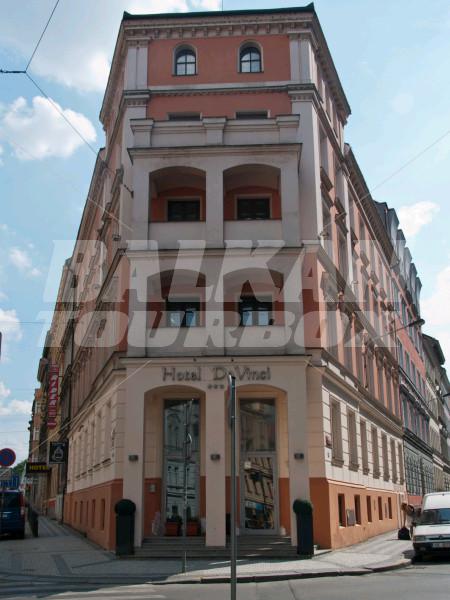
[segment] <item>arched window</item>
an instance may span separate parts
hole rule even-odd
[[[196,55],[193,49],[183,47],[177,50],[175,56],[175,70],[174,68],[175,75],[196,75]]]
[[[240,51],[240,72],[246,73],[250,73],[261,72],[262,68],[261,53],[258,47],[254,45],[245,45]]]

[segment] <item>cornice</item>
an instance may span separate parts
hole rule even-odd
[[[281,144],[253,145],[225,145],[221,144],[217,145],[187,146],[156,147],[130,148],[128,150],[132,163],[137,157],[165,157],[170,158],[185,157],[187,152],[192,156],[210,156],[216,154],[222,155],[227,154],[234,154],[238,153],[252,155],[283,154],[295,152],[299,155],[301,151],[301,143],[285,143]]]

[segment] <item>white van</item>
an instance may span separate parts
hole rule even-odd
[[[450,554],[450,492],[438,492],[425,495],[423,499],[421,514],[414,529],[413,539],[413,543],[415,554],[415,558],[420,560],[425,554],[442,554],[446,553]]]

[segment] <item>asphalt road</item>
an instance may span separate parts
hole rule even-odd
[[[409,600],[448,600],[450,596],[450,560],[448,561],[428,561],[405,569],[372,575],[295,580],[275,582],[238,584],[238,600]],[[16,599],[23,598],[31,599],[92,600],[150,600],[158,598],[162,600],[230,600],[229,584],[196,584],[160,585],[144,584],[123,586],[116,584],[101,586],[85,585],[81,583],[69,585],[23,578],[17,581],[0,579],[0,598]]]

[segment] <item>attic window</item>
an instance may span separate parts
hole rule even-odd
[[[261,110],[263,111],[242,111],[236,112],[236,119],[243,119],[241,120],[250,119],[267,119],[268,117],[268,111]]]
[[[190,112],[177,112],[175,113],[168,113],[168,120],[171,121],[200,121],[200,113]]]

